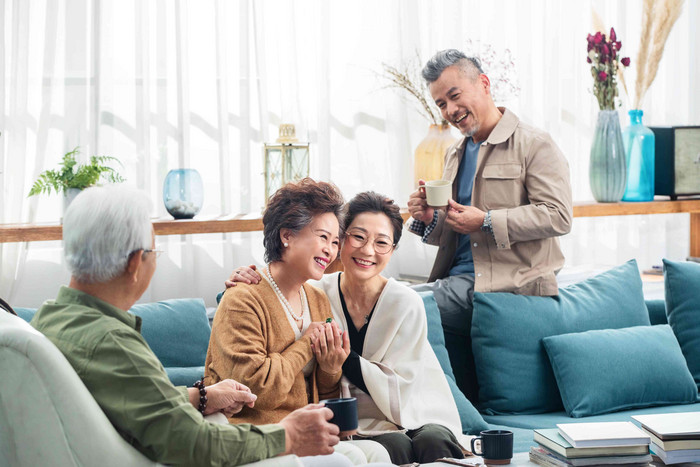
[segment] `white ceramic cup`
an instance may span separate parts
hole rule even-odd
[[[442,207],[447,206],[449,200],[452,196],[452,182],[447,180],[434,180],[426,182],[425,186],[426,200],[428,205],[432,207]]]

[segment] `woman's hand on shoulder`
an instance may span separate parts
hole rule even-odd
[[[325,373],[334,374],[342,371],[342,366],[350,353],[350,346],[349,337],[347,332],[342,332],[335,321],[328,323],[324,323],[323,327],[314,332],[311,337],[313,350],[320,367]]]
[[[248,267],[244,266],[236,268],[232,273],[229,278],[225,283],[226,288],[235,287],[237,282],[243,282],[249,284],[257,284],[261,280],[261,276],[257,271],[256,265],[249,265]]]

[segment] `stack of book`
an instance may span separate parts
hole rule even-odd
[[[539,444],[530,449],[529,457],[532,462],[548,467],[588,466],[601,465],[623,465],[627,467],[646,466],[652,459],[649,450],[650,437],[631,422],[605,422],[603,423],[582,423],[560,424],[554,429],[539,429],[534,431],[534,440]]]
[[[641,425],[642,429],[651,439],[650,451],[665,464],[700,462],[700,412],[684,413],[641,415],[633,416]]]

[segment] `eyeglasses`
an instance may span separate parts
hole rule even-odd
[[[138,249],[133,251],[126,256],[129,257],[133,254],[137,252],[148,253],[152,252],[155,253],[156,260],[163,252],[163,250],[155,249]]]
[[[362,233],[356,232],[348,233],[347,232],[346,239],[350,245],[354,248],[361,248],[365,246],[368,241],[368,237]],[[374,251],[378,254],[387,254],[394,248],[395,244],[393,244],[381,237],[374,240],[373,245]]]
[[[155,255],[156,259],[161,256],[161,255],[163,252],[163,250],[157,249],[143,249],[142,252],[145,253],[153,252]]]

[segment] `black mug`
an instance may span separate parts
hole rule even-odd
[[[471,440],[471,449],[474,454],[483,457],[485,464],[509,464],[513,455],[513,432],[505,430],[486,430],[480,432],[480,435]],[[477,452],[475,448],[475,442],[478,440],[482,452]]]
[[[357,402],[356,398],[353,397],[349,398],[343,398],[331,399],[320,401],[334,413],[333,417],[329,422],[338,426],[340,431],[339,437],[343,438],[355,434],[358,428],[358,421]]]

